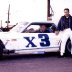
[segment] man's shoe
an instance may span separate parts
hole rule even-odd
[[[60,56],[64,56],[64,53],[60,53]]]

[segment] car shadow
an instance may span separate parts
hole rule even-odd
[[[15,60],[19,59],[17,60],[22,59],[31,59],[35,58],[33,59],[38,58],[71,58],[72,56],[72,55],[68,55],[61,57],[59,53],[60,52],[49,52],[51,53],[40,54],[36,54],[24,55],[25,54],[18,55],[14,54],[16,55],[12,54],[14,55],[5,55],[1,57],[0,56],[0,61],[3,60]]]

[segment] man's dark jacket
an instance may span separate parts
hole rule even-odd
[[[63,31],[65,28],[65,24],[66,24],[65,20],[65,16],[62,16],[58,24],[57,29],[59,31]],[[72,16],[69,16],[69,26],[68,29],[69,27],[72,31]]]

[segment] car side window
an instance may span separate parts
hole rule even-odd
[[[53,24],[54,25],[50,24],[52,25],[48,24],[32,24],[28,26],[22,33],[54,33],[56,29],[56,26]]]

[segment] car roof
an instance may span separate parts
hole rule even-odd
[[[52,22],[45,21],[47,22],[31,22],[31,24],[37,24],[35,25],[40,24],[55,24]]]
[[[49,27],[55,24],[51,22],[32,22],[31,25],[47,25]]]

